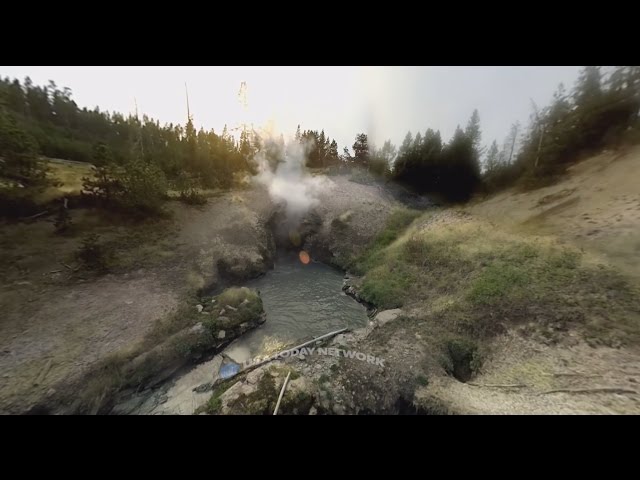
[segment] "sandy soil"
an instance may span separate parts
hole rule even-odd
[[[546,346],[527,340],[516,334],[510,334],[499,338],[494,345],[492,358],[483,367],[484,373],[469,383],[461,383],[449,377],[436,377],[428,388],[416,391],[416,398],[421,401],[435,398],[448,405],[454,412],[477,414],[640,414],[640,351],[636,348],[615,349],[603,347],[593,348],[581,343],[571,346]]]
[[[507,191],[486,201],[479,202],[466,209],[472,213],[502,225],[513,226],[538,234],[551,234],[578,245],[601,256],[604,260],[640,281],[640,145],[623,151],[609,152],[590,158],[572,167],[566,179],[556,185],[525,193]]]
[[[162,238],[161,261],[130,272],[112,274],[97,278],[66,279],[67,269],[60,263],[79,246],[79,239],[54,236],[52,224],[44,221],[31,224],[3,225],[0,229],[3,245],[3,276],[0,285],[0,372],[0,413],[25,411],[62,386],[77,379],[100,358],[138,343],[158,320],[170,313],[189,293],[218,281],[214,263],[223,256],[255,257],[264,240],[264,217],[271,206],[265,191],[253,190],[227,194],[212,200],[204,208],[189,208],[177,203],[172,205],[175,221]],[[146,255],[147,250],[134,250],[133,255]],[[30,238],[29,242],[20,243],[20,238]]]
[[[432,395],[465,413],[599,413],[640,413],[640,351],[636,346],[617,349],[602,347],[593,348],[579,341],[564,343],[559,346],[547,346],[528,340],[513,332],[495,341],[491,358],[483,368],[483,374],[474,380],[475,386],[461,383],[449,378],[440,378],[439,383],[419,392],[418,398]],[[579,246],[627,275],[630,280],[640,283],[640,146],[623,151],[603,153],[573,166],[564,180],[553,186],[525,193],[507,191],[488,200],[477,202],[463,210],[506,228],[511,228],[535,235],[549,235]],[[515,388],[493,387],[489,385],[521,385]]]

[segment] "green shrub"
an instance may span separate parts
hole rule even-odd
[[[191,205],[202,205],[206,204],[207,200],[205,196],[196,188],[190,188],[181,191],[179,196],[179,200],[186,204]]]
[[[143,213],[161,213],[163,202],[166,196],[167,188],[166,177],[160,168],[155,164],[136,159],[126,164],[121,179],[123,190],[122,202],[125,207],[139,211]]]

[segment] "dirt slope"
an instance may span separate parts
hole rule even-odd
[[[1,259],[5,265],[0,280],[0,405],[0,413],[22,412],[56,392],[52,390],[60,381],[73,382],[99,359],[138,343],[158,320],[168,315],[196,289],[217,283],[216,261],[223,257],[256,260],[264,243],[265,219],[271,206],[265,191],[254,190],[222,195],[200,210],[173,203],[174,220],[158,225],[167,231],[156,232],[158,226],[104,226],[98,231],[106,238],[130,234],[129,251],[120,256],[128,263],[107,276],[66,280],[67,269],[60,262],[73,262],[67,259],[79,245],[79,238],[53,236],[53,227],[47,220],[30,224],[5,224],[0,227],[0,242],[3,246]],[[147,244],[142,236],[159,235],[159,242]],[[80,217],[97,213],[71,212],[78,222],[83,221]]]
[[[572,167],[564,180],[556,185],[526,193],[520,193],[510,190],[484,201],[479,202],[467,209],[472,213],[502,225],[517,227],[529,232],[539,234],[552,234],[600,255],[609,263],[640,280],[640,145],[623,151],[609,152],[590,158]]]

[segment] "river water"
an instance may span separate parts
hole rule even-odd
[[[357,328],[366,326],[368,322],[365,308],[341,291],[343,275],[329,266],[311,261],[306,264],[301,261],[297,252],[280,253],[273,269],[262,277],[248,282],[246,286],[260,291],[267,318],[265,323],[232,342],[222,353],[238,364],[256,357],[276,353],[312,338],[344,327]],[[120,405],[119,413],[156,414],[192,414],[211,397],[211,393],[207,391],[199,392],[196,387],[211,382],[226,362],[220,354],[204,362],[175,377],[163,387],[152,392],[143,392],[139,396]]]
[[[365,308],[341,291],[343,275],[338,271],[326,265],[312,261],[305,265],[296,252],[280,253],[276,260],[274,268],[261,278],[245,283],[247,287],[257,289],[260,293],[268,320],[264,324],[233,342],[224,353],[236,362],[240,363],[255,357],[275,353],[287,347],[344,327],[357,328],[366,326],[368,321]]]

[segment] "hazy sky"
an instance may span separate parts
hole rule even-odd
[[[69,86],[79,106],[126,113],[134,111],[134,97],[140,112],[164,122],[182,123],[186,122],[185,81],[188,86],[191,111],[196,125],[221,131],[226,122],[231,128],[244,122],[262,126],[269,122],[286,134],[293,133],[298,123],[304,128],[323,130],[338,141],[340,148],[352,144],[356,133],[364,130],[379,144],[387,138],[399,145],[408,130],[424,132],[428,128],[439,129],[445,140],[451,136],[457,124],[465,125],[474,108],[479,109],[484,143],[489,143],[495,138],[501,143],[513,121],[527,122],[533,100],[540,106],[546,106],[560,81],[570,88],[577,77],[579,67],[515,67],[174,67],[138,67],[0,66],[0,75],[23,79],[27,75],[37,84],[46,84],[50,78],[60,87]],[[242,81],[247,83],[248,109],[242,109],[238,95]]]

